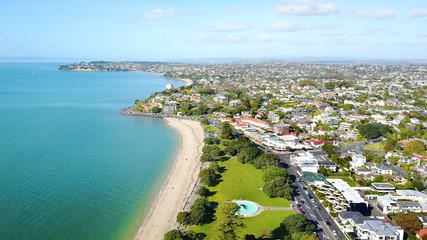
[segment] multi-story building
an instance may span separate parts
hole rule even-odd
[[[404,234],[404,230],[398,226],[394,226],[389,223],[385,223],[377,219],[371,220],[365,220],[363,224],[359,225],[356,229],[356,233],[359,239],[364,240],[403,240]]]

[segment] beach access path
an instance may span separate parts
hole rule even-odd
[[[176,130],[180,135],[182,143],[179,155],[171,170],[168,177],[163,186],[159,196],[153,204],[150,210],[136,236],[135,239],[140,240],[152,240],[163,239],[165,233],[175,228],[176,218],[177,214],[184,208],[188,197],[191,193],[197,181],[201,165],[199,159],[202,154],[204,132],[202,127],[199,122],[175,118],[164,118],[170,126]]]

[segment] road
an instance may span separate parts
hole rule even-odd
[[[289,161],[290,155],[293,153],[285,153],[283,154],[276,154],[281,160],[281,164],[286,167],[287,167],[290,177],[296,181],[293,184],[295,191],[294,197],[296,201],[297,200],[308,219],[316,223],[318,227],[317,235],[321,240],[325,239],[326,240],[338,239],[343,240],[347,239],[338,226],[317,198],[310,188],[305,188],[302,182],[296,180],[300,178],[298,177],[295,170]],[[294,201],[291,201],[294,207],[294,211],[299,212],[298,207]],[[337,234],[337,237],[331,232],[335,230]],[[315,205],[317,203],[319,210],[317,210]],[[325,221],[324,217],[326,217],[328,221]],[[310,194],[310,197],[307,195]]]

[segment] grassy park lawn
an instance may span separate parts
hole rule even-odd
[[[356,185],[351,178],[347,177],[339,176],[330,176],[327,178],[337,178],[341,179],[346,182],[351,186],[349,187],[356,187]]]
[[[264,235],[268,235],[271,231],[280,226],[280,224],[286,216],[295,213],[292,211],[273,211],[269,210],[263,211],[260,215],[253,217],[247,218],[243,218],[243,222],[247,228],[240,230],[239,234],[242,239],[245,234],[253,234],[257,237]],[[209,224],[206,224],[202,226],[192,226],[191,229],[199,233],[202,232],[207,235],[204,240],[212,239],[217,222],[216,221]]]
[[[384,151],[384,144],[380,142],[372,144],[369,145],[366,145],[364,146],[366,149],[378,151]]]
[[[277,198],[270,198],[263,193],[260,189],[264,186],[264,181],[262,179],[262,170],[256,168],[251,165],[239,163],[235,158],[226,161],[218,162],[219,166],[226,170],[222,174],[221,182],[216,187],[209,187],[210,192],[216,192],[209,200],[213,202],[217,202],[220,205],[226,201],[224,200],[239,199],[251,200],[265,207],[289,207],[290,204],[288,200]],[[278,227],[285,217],[290,214],[293,214],[293,211],[263,211],[260,215],[249,218],[244,218],[243,221],[247,227],[240,232],[241,236],[245,234],[253,234],[258,237],[265,233],[273,230]],[[212,223],[201,226],[193,226],[190,228],[197,232],[203,232],[208,236],[204,239],[211,239],[217,221],[212,222]]]
[[[258,169],[251,165],[247,164],[241,164],[235,158],[222,162],[218,162],[219,166],[225,168],[225,172],[222,173],[221,182],[216,186],[208,189],[217,193],[211,197],[210,200],[222,204],[225,200],[238,199],[251,200],[265,207],[290,207],[289,201],[279,198],[270,198],[259,189],[265,184],[262,178],[262,170]]]
[[[215,132],[219,130],[218,129],[210,125],[203,125],[205,131],[211,132]]]

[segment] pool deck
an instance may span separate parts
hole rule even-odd
[[[258,215],[262,213],[265,210],[277,210],[279,211],[290,210],[292,211],[293,209],[289,207],[264,207],[255,202],[249,200],[239,199],[234,199],[230,201],[236,202],[234,201],[244,201],[249,202],[256,205],[258,208],[258,209],[255,213],[242,215],[241,216],[245,218],[249,217],[253,217]]]

